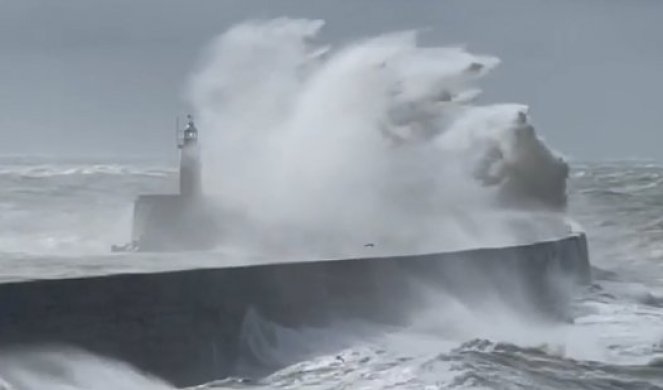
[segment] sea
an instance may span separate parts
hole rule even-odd
[[[588,235],[593,284],[577,294],[569,305],[570,323],[532,323],[504,306],[488,312],[445,302],[431,308],[408,328],[389,331],[375,324],[355,324],[350,331],[342,326],[326,329],[288,329],[269,324],[282,340],[278,348],[263,353],[287,363],[285,367],[263,378],[222,378],[195,388],[206,389],[655,389],[663,388],[663,246],[663,218],[659,211],[663,202],[663,163],[633,160],[604,162],[571,162],[568,213]],[[0,261],[3,275],[41,273],[50,267],[65,275],[80,272],[80,267],[94,267],[93,259],[107,252],[111,244],[125,241],[129,234],[132,202],[137,194],[173,191],[178,173],[172,164],[152,161],[113,161],[67,160],[42,157],[4,157],[0,166]],[[126,364],[87,354],[70,355],[46,351],[43,356],[2,358],[0,388],[34,390],[41,389],[103,390],[110,389],[172,389],[167,383]]]

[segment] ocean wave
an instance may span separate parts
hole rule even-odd
[[[107,390],[175,390],[175,388],[158,379],[116,360],[100,357],[84,351],[68,347],[57,346],[45,347],[15,348],[0,352],[0,390]]]
[[[606,389],[663,389],[663,372],[650,364],[636,365],[617,365],[591,361],[583,361],[567,358],[558,350],[545,345],[535,348],[523,348],[511,344],[497,343],[486,340],[471,340],[450,353],[441,355],[437,359],[454,363],[456,369],[464,371],[456,380],[455,386],[466,388],[526,388],[549,389],[589,388]]]
[[[110,164],[76,165],[65,165],[54,164],[50,165],[7,165],[0,167],[0,176],[6,176],[28,178],[46,178],[62,176],[77,176],[106,175],[123,176],[127,175],[142,176],[165,177],[173,174],[176,170],[171,168],[155,167],[147,167],[143,168],[129,165]]]
[[[258,20],[237,24],[211,42],[200,69],[191,77],[190,98],[206,137],[203,164],[204,185],[213,199],[240,212],[256,227],[269,226],[270,231],[294,231],[294,237],[316,232],[323,240],[308,240],[310,246],[322,241],[340,251],[356,246],[357,234],[364,234],[378,247],[393,245],[429,245],[446,240],[467,240],[488,236],[521,238],[507,220],[486,222],[484,216],[495,210],[551,211],[563,214],[566,206],[568,165],[559,153],[551,149],[531,124],[527,106],[520,104],[477,105],[478,83],[501,62],[495,57],[471,53],[460,47],[423,47],[415,31],[388,33],[354,41],[336,48],[315,44],[325,23],[319,20],[281,18],[273,20]],[[283,246],[298,247],[303,243],[283,238]],[[526,231],[535,232],[541,225],[531,222]]]

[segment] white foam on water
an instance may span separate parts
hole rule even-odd
[[[42,390],[46,389],[59,390],[170,390],[175,388],[158,379],[140,372],[127,364],[93,355],[82,351],[68,348],[53,348],[19,350],[0,354],[0,389],[15,390]]]

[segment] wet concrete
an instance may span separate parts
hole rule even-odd
[[[262,318],[287,327],[324,325],[336,319],[355,318],[393,324],[405,324],[418,307],[422,287],[440,288],[469,300],[481,300],[487,295],[499,295],[516,307],[534,307],[543,312],[555,311],[558,289],[556,281],[567,279],[577,283],[588,283],[590,270],[585,237],[580,234],[557,240],[521,246],[424,255],[254,265],[144,273],[120,274],[64,279],[14,281],[0,284],[0,348],[32,345],[61,344],[80,347],[102,355],[118,358],[180,386],[199,384],[235,373],[240,346],[240,328],[249,310],[254,309]]]

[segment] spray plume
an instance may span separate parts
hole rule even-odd
[[[473,102],[480,93],[477,82],[500,63],[496,57],[474,55],[461,48],[421,47],[414,31],[396,32],[349,43],[337,49],[314,43],[324,23],[318,20],[278,19],[242,23],[215,39],[190,83],[190,97],[201,124],[204,149],[204,183],[206,192],[227,208],[241,211],[247,224],[253,227],[250,245],[320,255],[341,255],[355,252],[369,242],[386,253],[451,249],[481,245],[501,245],[562,235],[568,167],[565,162],[546,146],[530,125],[526,106],[514,104],[478,106]]]

